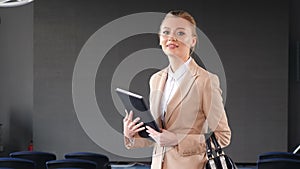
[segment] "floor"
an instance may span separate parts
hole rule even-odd
[[[148,165],[128,164],[124,165],[112,165],[112,169],[150,169],[150,166]],[[256,169],[256,166],[254,165],[238,165],[238,169]]]

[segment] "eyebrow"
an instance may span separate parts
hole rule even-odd
[[[185,30],[185,28],[181,27],[179,27],[174,30],[183,29]],[[171,29],[168,27],[164,27],[161,29]]]

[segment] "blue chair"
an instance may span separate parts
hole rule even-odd
[[[88,160],[76,159],[64,159],[62,160],[54,160],[46,162],[46,165],[48,169],[63,169],[61,168],[68,169],[96,169],[97,165],[96,163]]]
[[[260,169],[299,169],[300,167],[300,155],[287,152],[269,152],[261,154],[260,153],[259,158],[257,164],[257,168]]]
[[[265,152],[267,153],[263,153],[259,155],[259,160],[269,159],[276,158],[284,158],[291,159],[300,160],[300,156],[299,154],[295,154],[288,152]]]
[[[29,160],[16,158],[15,158],[4,157],[0,158],[0,169],[6,168],[15,169],[35,169],[35,165],[34,162]]]
[[[52,153],[45,152],[31,151],[21,151],[17,152],[9,153],[10,157],[16,158],[20,158],[30,160],[34,162],[36,166],[37,169],[47,169],[46,164],[47,161],[56,160],[56,155]]]
[[[65,154],[65,158],[68,159],[78,159],[89,160],[95,162],[97,165],[97,169],[111,169],[110,163],[109,162],[109,158],[106,156],[102,154],[95,153],[89,152],[71,152],[73,153],[69,153]]]

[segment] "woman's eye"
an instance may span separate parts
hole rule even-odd
[[[169,35],[169,31],[163,31],[162,34],[165,35]]]
[[[178,32],[177,34],[178,36],[182,36],[186,34],[183,32]]]

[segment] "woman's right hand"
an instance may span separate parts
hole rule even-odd
[[[133,117],[133,113],[131,110],[129,114],[128,114],[127,110],[125,110],[126,114],[125,118],[123,120],[123,132],[124,136],[130,139],[134,139],[133,138],[136,134],[137,133],[140,131],[145,130],[145,127],[141,127],[144,123],[142,122],[138,123],[140,120],[140,118],[138,117],[133,120],[132,121]]]

